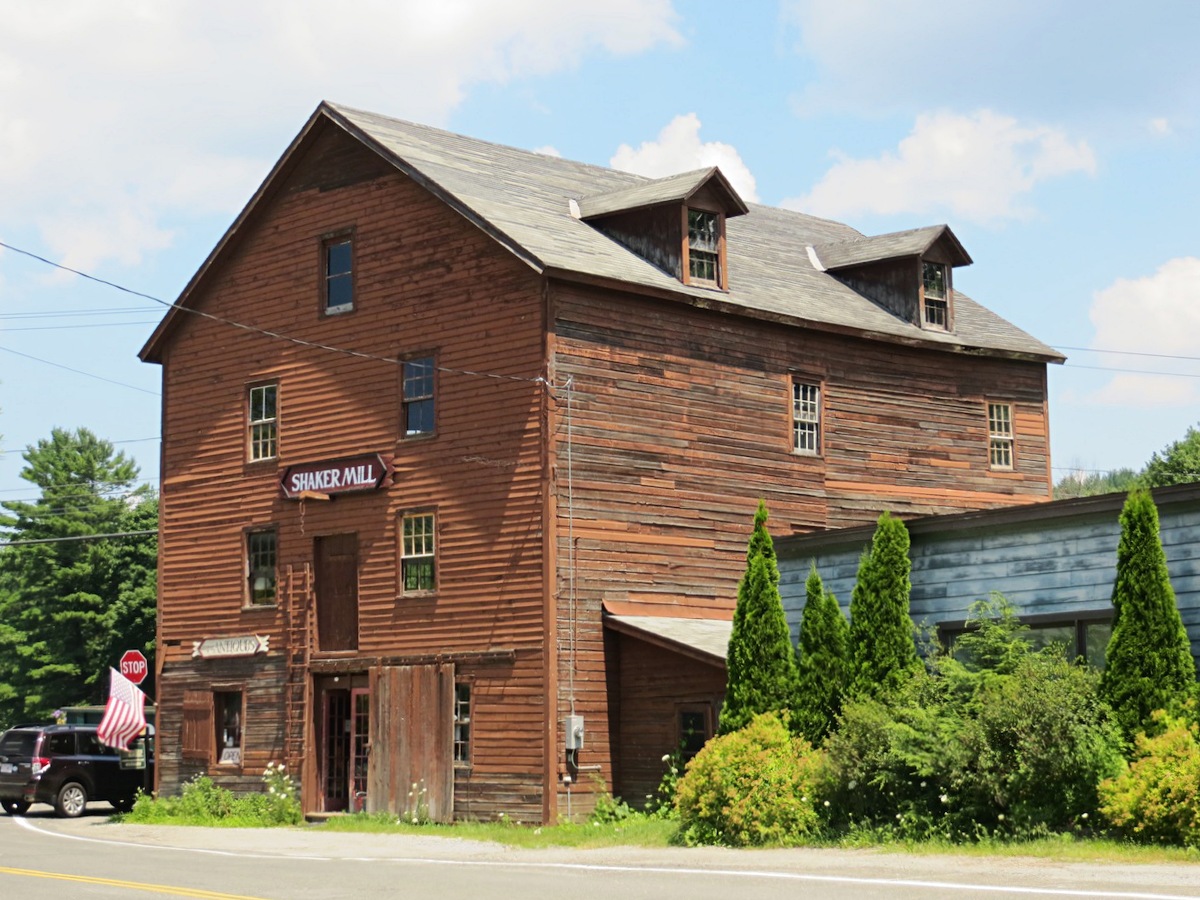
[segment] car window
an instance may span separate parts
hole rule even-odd
[[[98,755],[115,756],[117,751],[114,749],[101,744],[96,734],[89,732],[78,732],[79,744],[79,752],[83,755]]]
[[[11,757],[32,757],[34,752],[37,737],[39,733],[32,731],[8,731],[0,739],[0,756]]]
[[[75,751],[74,732],[61,732],[47,735],[42,747],[43,754],[51,756],[58,755],[73,755]]]

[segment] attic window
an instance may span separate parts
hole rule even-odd
[[[702,283],[724,288],[721,261],[721,252],[723,233],[723,218],[721,214],[699,210],[689,209],[687,214],[688,218],[688,283]]]
[[[923,318],[927,327],[945,330],[949,328],[949,303],[948,272],[945,264],[923,261]]]

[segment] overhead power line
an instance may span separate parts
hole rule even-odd
[[[8,547],[39,544],[72,542],[92,540],[147,536],[158,534],[157,530],[143,530],[126,532],[39,539],[27,539],[12,541],[0,542],[0,547]]]
[[[5,352],[77,374],[115,385],[155,396],[160,396],[159,392],[115,380],[47,360],[5,347],[0,346],[0,350]]]

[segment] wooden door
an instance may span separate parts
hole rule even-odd
[[[317,645],[320,651],[356,650],[358,646],[358,558],[356,533],[317,537],[314,542],[316,607],[317,611]]]
[[[386,812],[407,818],[418,817],[437,822],[453,821],[453,733],[454,667],[451,663],[419,666],[380,667],[371,670],[371,741],[368,770],[367,812]]]

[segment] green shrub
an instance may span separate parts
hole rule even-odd
[[[786,724],[773,712],[756,716],[744,729],[711,739],[690,763],[678,785],[677,800],[681,826],[680,837],[686,844],[719,844],[733,846],[796,845],[813,835],[819,827],[815,790],[821,755],[802,738],[792,737]]]
[[[131,811],[122,817],[122,821],[151,824],[212,825],[238,827],[258,827],[299,824],[304,822],[296,784],[287,774],[283,765],[271,763],[262,777],[267,789],[263,793],[237,795],[217,785],[207,776],[198,776],[184,784],[178,797],[153,798],[140,793]]]
[[[1121,738],[1111,711],[1100,699],[1097,673],[1066,661],[1057,647],[1031,653],[1003,599],[997,597],[980,605],[973,613],[978,625],[967,664],[943,655],[931,661],[932,672],[917,672],[885,698],[864,697],[845,705],[837,726],[825,744],[828,762],[823,793],[830,801],[830,825],[841,831],[861,830],[904,839],[940,838],[958,841],[998,835],[1026,837],[1082,827],[1098,809],[1098,784],[1121,771]]]
[[[1100,785],[1101,811],[1107,820],[1129,838],[1148,843],[1176,844],[1200,849],[1200,746],[1196,725],[1159,714],[1156,724],[1162,732],[1152,737],[1138,735],[1135,739],[1135,758],[1126,771]]]
[[[798,685],[792,711],[791,728],[815,745],[819,745],[831,729],[841,706],[847,684],[849,668],[849,625],[833,594],[825,590],[814,563],[806,582],[806,603],[802,613],[798,643],[796,649]]]

